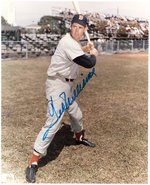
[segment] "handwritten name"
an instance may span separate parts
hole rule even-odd
[[[48,112],[50,116],[54,118],[54,120],[51,124],[50,126],[45,132],[42,138],[43,142],[45,140],[47,136],[50,129],[55,125],[62,115],[73,103],[84,88],[89,81],[95,74],[96,77],[95,68],[92,68],[92,71],[89,72],[85,79],[84,78],[80,84],[77,84],[76,88],[74,89],[73,94],[71,98],[67,97],[65,92],[60,93],[59,98],[61,98],[63,100],[61,104],[61,107],[58,112],[56,111],[54,103],[52,97],[50,97],[50,101],[49,99],[50,104],[48,108]]]

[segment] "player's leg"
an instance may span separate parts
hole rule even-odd
[[[40,131],[36,139],[34,144],[34,148],[32,156],[28,166],[26,170],[26,180],[29,182],[35,182],[35,177],[37,169],[38,162],[41,156],[45,154],[49,145],[54,137],[55,133],[59,130],[61,123],[65,110],[63,112],[62,107],[62,103],[63,105],[64,101],[59,95],[63,92],[65,92],[67,97],[68,95],[69,97],[70,90],[67,85],[64,84],[67,84],[58,79],[54,80],[48,80],[46,83],[46,96],[49,101],[48,103],[47,114],[47,119],[45,124]],[[61,109],[61,115],[60,113],[59,109],[60,111]]]
[[[29,163],[29,165],[26,170],[26,180],[29,182],[34,182],[37,180],[35,179],[38,166],[39,159],[47,152],[47,149],[54,137],[56,132],[59,130],[61,123],[62,118],[64,114],[63,112],[61,116],[58,120],[56,115],[52,117],[49,112],[49,107],[48,109],[48,117],[45,124],[40,131],[35,141],[34,146],[33,153],[31,159]],[[56,110],[60,107],[60,101],[58,101],[58,103],[55,102],[55,106]],[[56,119],[57,121],[55,124]],[[50,106],[49,104],[48,107]]]
[[[83,116],[81,110],[75,100],[72,105],[71,105],[67,111],[69,115],[71,122],[71,130],[74,132],[81,132],[79,131],[83,130]]]
[[[37,151],[41,154],[44,155],[46,153],[47,149],[51,142],[55,134],[59,129],[61,125],[61,121],[63,117],[64,113],[64,112],[62,113],[60,117],[58,116],[60,115],[59,112],[61,105],[61,100],[58,100],[53,102],[55,107],[55,112],[54,110],[50,110],[52,105],[51,106],[51,102],[48,103],[47,115],[47,119],[45,124],[42,128],[37,137],[35,141],[34,148]]]
[[[78,105],[76,101],[73,102],[73,103],[67,111],[69,115],[71,122],[71,128],[72,130],[75,134],[76,143],[79,144],[83,144],[87,146],[94,147],[95,147],[95,144],[91,142],[84,138],[83,122],[83,118],[82,113],[79,106]]]

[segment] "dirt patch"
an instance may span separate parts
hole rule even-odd
[[[140,183],[142,184],[147,183],[147,152],[148,148],[147,143],[148,138],[147,129],[148,125],[147,121],[148,97],[148,55],[144,53],[139,54],[121,54],[115,55],[99,56],[96,66],[96,71],[97,77],[93,77],[78,97],[78,101],[83,112],[84,118],[84,127],[86,131],[86,137],[96,143],[96,148],[88,148],[84,146],[76,146],[74,142],[73,134],[70,130],[68,115],[64,116],[62,127],[56,135],[53,141],[48,149],[48,153],[44,160],[40,162],[40,167],[37,174],[37,183]],[[30,158],[34,141],[37,135],[45,121],[46,109],[47,105],[45,97],[45,89],[46,72],[50,62],[50,57],[40,57],[27,60],[19,60],[2,62],[2,132],[1,142],[2,154],[2,170],[3,180],[8,182],[25,183],[25,176],[24,172]],[[88,74],[89,70],[81,68],[83,75],[78,79],[77,84]]]

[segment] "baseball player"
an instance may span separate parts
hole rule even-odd
[[[80,41],[88,27],[88,19],[81,14],[76,14],[73,18],[71,22],[71,29],[70,33],[68,33],[60,40],[55,52],[51,59],[51,63],[49,67],[47,72],[48,76],[46,83],[46,97],[48,101],[47,115],[47,119],[45,124],[42,128],[37,137],[34,144],[32,157],[26,170],[26,178],[27,182],[34,183],[36,180],[36,174],[38,167],[38,162],[41,156],[42,156],[46,153],[47,149],[51,142],[54,137],[55,133],[59,130],[61,124],[60,124],[64,114],[64,112],[68,112],[71,122],[71,128],[75,135],[76,143],[85,145],[91,147],[95,147],[95,144],[91,142],[84,138],[83,123],[83,118],[82,113],[76,101],[73,101],[71,105],[64,108],[64,95],[65,93],[65,97],[70,98],[72,97],[73,89],[73,83],[79,75],[79,66],[87,68],[92,68],[96,63],[96,57],[98,53],[96,49],[94,48],[93,44],[89,43],[81,48]]]

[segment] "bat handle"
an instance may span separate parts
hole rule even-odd
[[[85,34],[89,43],[90,41],[91,43],[90,38],[88,32],[86,30]]]

